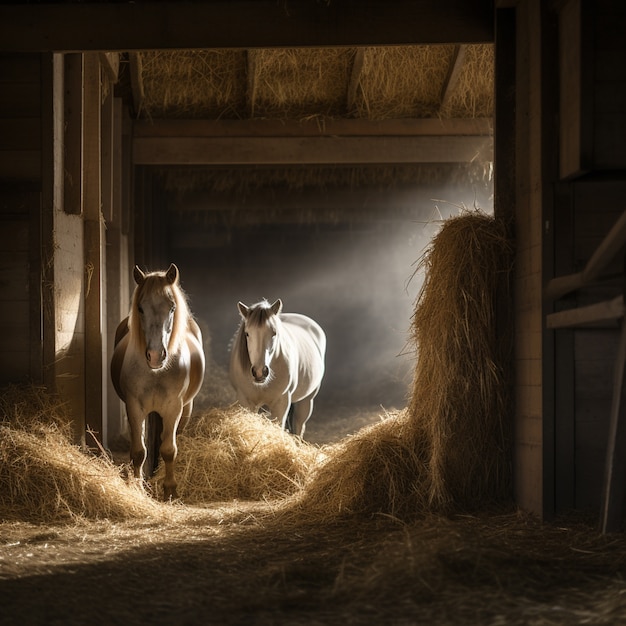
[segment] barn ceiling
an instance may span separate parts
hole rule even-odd
[[[137,164],[164,166],[243,166],[290,167],[297,165],[328,169],[334,166],[403,167],[419,165],[473,164],[490,162],[493,106],[493,48],[491,44],[446,44],[425,46],[179,50],[159,50],[128,53],[125,79],[136,118],[134,156]]]
[[[382,187],[411,185],[466,176],[472,180],[489,174],[492,159],[493,77],[493,3],[487,0],[213,0],[138,2],[61,2],[1,3],[0,8],[0,49],[18,50],[97,51],[114,61],[117,69],[108,87],[127,100],[134,120],[133,152],[135,164],[149,166],[163,173],[166,187],[226,194],[237,192],[248,197],[259,189],[344,189],[364,185]]]

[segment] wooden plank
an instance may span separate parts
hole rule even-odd
[[[101,65],[110,82],[114,84],[118,82],[119,76],[120,54],[116,52],[100,52],[100,59]]]
[[[145,96],[142,72],[142,58],[140,53],[131,52],[129,55],[130,68],[131,88],[132,91],[135,116],[138,117],[142,109]]]
[[[611,300],[586,306],[566,310],[553,313],[546,316],[546,325],[548,329],[567,328],[576,327],[604,322],[617,320],[623,317],[625,311],[623,297],[624,296],[620,295]]]
[[[113,118],[114,114],[113,103],[114,98],[113,93],[110,89],[101,107],[101,204],[103,217],[106,223],[112,221],[113,217],[113,152],[114,148],[113,143]]]
[[[102,437],[105,424],[103,420],[103,388],[104,380],[103,355],[106,351],[103,346],[102,309],[102,291],[103,269],[101,260],[103,244],[101,222],[101,144],[100,140],[101,120],[100,116],[101,102],[100,66],[97,53],[86,53],[84,57],[84,155],[83,163],[84,179],[83,193],[84,197],[84,264],[86,269],[84,303],[85,329],[85,405],[84,428],[90,428]]]
[[[329,136],[464,136],[489,137],[493,135],[493,120],[489,118],[463,119],[430,119],[397,119],[374,121],[355,119],[314,121],[272,120],[259,119],[253,120],[167,120],[163,119],[145,120],[137,120],[133,126],[134,137],[276,137]]]
[[[257,80],[257,62],[258,50],[251,49],[246,51],[247,71],[247,82],[246,95],[248,114],[250,118],[254,118],[254,113],[256,100]]]
[[[583,174],[592,167],[593,131],[591,114],[592,106],[593,90],[584,87],[591,85],[593,62],[589,40],[592,24],[588,14],[587,4],[582,0],[568,0],[559,13],[560,111],[560,140],[559,155],[560,177],[565,179]]]
[[[55,50],[60,51],[115,51],[169,48],[253,48],[295,46],[327,46],[477,43],[494,41],[493,6],[486,0],[344,0],[340,2],[312,2],[308,0],[290,0],[288,4],[271,0],[247,0],[188,2],[169,1],[159,2],[126,2],[31,4],[0,5],[0,50],[15,51]]]
[[[364,62],[364,48],[358,48],[355,53],[352,64],[346,96],[346,110],[348,114],[352,113],[361,76]]]
[[[133,145],[133,157],[135,165],[232,165],[255,164],[275,165],[294,164],[437,163],[467,163],[477,160],[491,160],[491,142],[487,138],[480,146],[474,137],[460,136],[440,137],[315,137],[285,138],[135,138]]]
[[[0,151],[0,171],[3,181],[22,182],[39,182],[41,175],[41,151],[24,151]]]
[[[63,140],[64,158],[64,209],[67,214],[81,215],[83,208],[82,204],[83,160],[83,54],[66,54],[64,58],[64,136]]]
[[[442,111],[447,107],[451,96],[458,82],[466,53],[467,45],[456,45],[449,70],[441,90],[439,111]]]
[[[607,445],[604,483],[602,494],[602,502],[600,528],[603,533],[615,532],[621,529],[623,501],[626,484],[626,419],[624,412],[626,385],[624,385],[624,373],[626,361],[626,324],[623,324],[620,335],[613,376],[613,391],[609,424],[609,435]]]
[[[556,299],[572,291],[588,285],[599,277],[606,269],[620,250],[626,246],[626,212],[625,210],[588,261],[583,271],[550,280],[545,289],[545,297],[549,299]]]
[[[33,151],[37,151],[41,149],[41,121],[39,117],[18,118],[14,117],[9,119],[0,119],[0,151],[22,150]]]

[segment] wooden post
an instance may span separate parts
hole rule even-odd
[[[103,348],[104,322],[102,313],[104,296],[103,289],[104,264],[103,259],[104,225],[101,213],[101,87],[99,53],[86,53],[84,57],[84,177],[83,186],[85,286],[84,300],[85,312],[85,366],[86,428],[94,432],[102,441],[106,441],[105,423],[103,419],[105,399],[103,391],[103,374],[106,352]],[[87,438],[88,446],[91,441]]]

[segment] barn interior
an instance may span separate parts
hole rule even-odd
[[[0,302],[7,339],[0,380],[0,623],[230,623],[288,624],[379,623],[618,623],[625,609],[626,547],[622,506],[626,487],[626,438],[621,437],[623,368],[626,357],[623,282],[626,105],[623,59],[626,11],[620,0],[372,0],[137,1],[0,3]],[[164,467],[144,481],[132,479],[126,410],[108,375],[118,321],[128,314],[134,289],[133,267],[164,270],[174,261],[203,335],[207,370],[190,425],[177,436],[178,499],[163,501]],[[264,298],[317,319],[329,336],[325,378],[303,441],[284,432],[277,423],[237,405],[227,374],[231,342],[240,320],[236,304]]]
[[[116,89],[124,96],[135,121],[134,160],[141,165],[149,193],[138,229],[145,244],[135,258],[139,265],[155,269],[177,262],[195,313],[210,340],[212,366],[227,371],[231,341],[240,321],[235,303],[282,299],[286,310],[308,314],[322,325],[328,337],[325,383],[316,400],[315,417],[308,425],[308,439],[322,444],[354,431],[378,417],[379,410],[405,407],[410,389],[414,354],[408,346],[411,313],[423,278],[414,268],[442,220],[467,209],[493,210],[493,44],[443,45],[431,46],[225,50],[145,51],[123,60]],[[220,135],[240,135],[263,141],[263,153],[256,156],[229,156],[220,143]],[[429,125],[433,143],[416,162],[415,150],[406,158],[392,142],[429,140],[428,136],[410,135]],[[217,144],[183,156],[181,136],[196,136],[206,131]],[[313,148],[319,139],[365,143],[362,147]],[[271,155],[274,145],[284,142],[283,155]],[[312,143],[299,150],[289,146],[294,141]]]

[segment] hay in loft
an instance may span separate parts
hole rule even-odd
[[[291,119],[357,118],[374,120],[413,117],[433,117],[441,115],[465,118],[493,116],[493,44],[468,44],[460,75],[445,111],[440,110],[442,90],[454,56],[454,44],[370,47],[363,48],[363,63],[360,73],[353,75],[356,48],[333,47],[317,48],[272,48],[248,50],[215,49],[199,50],[142,51],[142,76],[145,94],[141,113],[147,117],[238,119],[258,118]],[[347,102],[347,89],[352,79],[357,79],[358,83],[353,102]]]
[[[457,84],[451,93],[445,109],[441,111],[441,116],[453,118],[485,118],[493,116],[495,98],[494,81],[494,49],[493,44],[466,45],[465,58],[461,68]]]
[[[425,280],[417,300],[412,326],[417,358],[412,394],[408,408],[329,449],[327,460],[313,472],[303,491],[289,500],[281,513],[325,519],[348,513],[382,513],[409,518],[429,511],[444,512],[473,509],[510,497],[511,476],[507,406],[506,351],[499,342],[508,340],[497,333],[496,302],[498,291],[506,282],[511,258],[510,245],[501,222],[478,211],[468,212],[445,221],[420,261],[419,269],[425,270]]]
[[[145,93],[141,113],[151,118],[169,117],[190,119],[208,117],[228,119],[237,119],[246,105],[245,80],[241,80],[246,71],[246,55],[244,50],[214,49],[205,50],[163,50],[145,51],[141,53],[143,67],[142,72]]]
[[[360,85],[355,105],[357,117],[374,120],[381,119],[436,116],[439,109],[441,92],[454,52],[454,45],[418,45],[412,46],[366,48]]]
[[[262,416],[236,405],[226,409],[213,409],[194,419],[178,438],[178,455],[176,463],[176,473],[179,495],[186,504],[200,504],[234,499],[245,500],[276,500],[291,494],[300,488],[306,475],[322,454],[320,449],[294,437],[282,430],[279,425]],[[164,467],[159,467],[155,478],[158,485],[164,476]]]
[[[0,519],[45,522],[64,522],[83,518],[92,519],[128,519],[150,516],[163,516],[159,505],[135,485],[126,483],[117,467],[106,457],[97,457],[86,453],[72,443],[72,431],[65,406],[43,388],[10,386],[0,393]]]
[[[347,48],[276,48],[274,49],[260,49],[252,52],[253,83],[255,87],[253,102],[253,117],[285,118],[303,119],[311,117],[339,117],[345,114],[346,98],[346,86],[349,79],[354,50]]]

